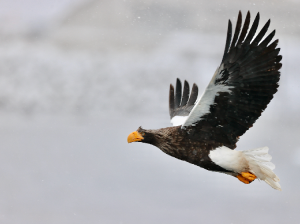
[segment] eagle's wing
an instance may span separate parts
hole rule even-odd
[[[229,19],[227,37],[223,58],[220,66],[216,71],[212,79],[208,85],[202,97],[198,97],[197,101],[185,121],[181,124],[183,129],[187,129],[194,132],[206,132],[205,139],[217,142],[231,148],[235,148],[235,144],[240,136],[244,134],[260,116],[262,112],[266,107],[277,91],[280,74],[279,70],[282,65],[280,62],[283,56],[279,55],[280,48],[276,48],[278,40],[269,44],[275,34],[275,30],[262,40],[268,29],[270,23],[270,19],[254,39],[259,21],[259,12],[257,15],[249,32],[247,33],[250,21],[250,13],[248,12],[242,29],[241,30],[242,19],[241,12],[239,12],[235,32],[232,40],[232,26]]]
[[[186,80],[184,83],[183,94],[182,91],[182,86],[181,81],[177,78],[175,94],[174,93],[174,89],[173,85],[170,85],[169,98],[169,111],[171,119],[171,123],[175,126],[182,125],[186,119],[193,108],[197,99],[198,95],[198,86],[194,83],[190,95],[190,89],[189,84]]]

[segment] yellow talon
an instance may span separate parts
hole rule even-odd
[[[248,180],[241,175],[239,175],[241,174],[237,175],[237,178],[242,182],[246,184],[249,184],[249,180]]]
[[[242,172],[241,174],[242,176],[250,181],[252,181],[256,179],[257,178],[254,174],[247,172]]]
[[[246,184],[249,184],[250,183],[257,178],[255,175],[249,172],[242,172],[242,173],[237,175],[237,178],[242,182]]]

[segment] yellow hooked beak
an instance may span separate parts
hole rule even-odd
[[[136,131],[135,131],[130,134],[129,135],[127,139],[128,143],[139,141],[143,140],[144,139],[140,133]]]

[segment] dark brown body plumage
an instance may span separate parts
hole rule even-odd
[[[142,142],[154,145],[167,154],[178,159],[183,160],[211,171],[228,172],[228,171],[217,165],[212,162],[208,155],[211,149],[212,150],[222,145],[219,143],[208,143],[204,140],[205,136],[199,138],[196,133],[189,133],[188,130],[181,129],[181,126],[177,126],[173,127],[169,127],[155,130],[145,130],[140,127],[137,131],[141,133],[145,133],[145,137]]]

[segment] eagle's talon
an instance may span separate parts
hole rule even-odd
[[[242,172],[241,174],[242,176],[250,181],[252,181],[256,179],[257,177],[253,174],[249,172]]]
[[[250,183],[257,178],[255,175],[249,172],[242,172],[242,173],[237,175],[237,178],[242,182],[246,184],[249,184]]]

